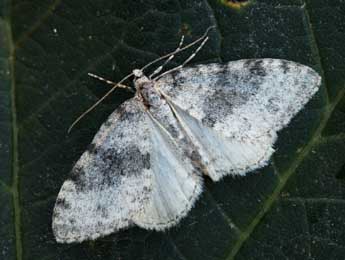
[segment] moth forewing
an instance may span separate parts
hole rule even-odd
[[[227,175],[243,175],[249,171],[262,167],[267,164],[274,151],[274,144],[276,140],[278,131],[287,125],[294,116],[298,113],[317,91],[321,83],[321,78],[315,71],[306,66],[290,61],[275,59],[259,59],[255,60],[243,60],[235,61],[224,64],[210,64],[193,66],[165,76],[156,81],[156,86],[169,103],[200,154],[202,163],[206,166],[208,175],[215,181]]]
[[[69,243],[95,239],[117,231],[128,226],[133,223],[131,219],[133,215],[137,214],[142,210],[150,196],[150,191],[152,187],[153,174],[150,162],[150,153],[151,149],[149,124],[141,103],[134,99],[130,99],[113,112],[97,133],[87,151],[85,151],[72,170],[71,176],[63,185],[60,191],[55,205],[53,217],[53,231],[58,242]]]

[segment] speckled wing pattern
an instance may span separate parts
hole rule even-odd
[[[278,131],[288,124],[293,116],[297,114],[316,92],[321,83],[321,79],[317,73],[309,67],[285,60],[266,59],[236,61],[225,64],[207,64],[183,69],[164,76],[157,81],[148,81],[153,86],[151,90],[160,93],[148,95],[153,103],[148,106],[141,100],[139,95],[127,101],[114,111],[100,129],[90,145],[72,169],[71,177],[64,182],[57,198],[54,210],[52,228],[57,241],[68,243],[96,239],[134,224],[147,229],[161,230],[177,224],[191,209],[202,190],[202,173],[206,174],[216,181],[229,174],[240,175],[265,165],[274,151],[273,146],[276,140]]]
[[[94,138],[88,150],[84,152],[74,167],[70,178],[65,181],[60,191],[54,208],[52,228],[57,241],[67,243],[94,239],[106,235],[133,224],[149,229],[160,230],[176,224],[191,208],[201,191],[202,186],[200,174],[196,172],[190,161],[174,143],[169,136],[152,118],[145,110],[142,103],[133,98],[123,104],[111,114]]]
[[[263,166],[267,163],[274,150],[273,146],[277,137],[277,132],[289,123],[292,117],[296,115],[317,91],[321,83],[321,78],[315,71],[306,66],[290,61],[275,59],[250,59],[229,62],[225,64],[209,64],[186,68],[166,75],[157,81],[156,86],[169,102],[179,120],[201,155],[201,161],[206,167],[208,174],[215,182],[227,174],[243,175],[247,172]]]

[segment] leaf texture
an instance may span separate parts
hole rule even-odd
[[[247,5],[236,6],[220,0],[108,1],[58,1],[16,1],[3,0],[0,7],[0,259],[9,259],[216,259],[342,259],[345,252],[345,199],[345,94],[345,6],[343,0],[265,0],[249,1]],[[243,178],[226,178],[217,184],[206,180],[206,190],[189,215],[177,226],[166,232],[156,232],[133,228],[91,242],[69,245],[57,244],[52,234],[51,219],[54,203],[59,190],[75,162],[86,148],[98,128],[110,113],[132,95],[124,91],[117,91],[67,135],[67,130],[73,120],[108,90],[103,84],[87,77],[89,71],[114,80],[119,80],[133,69],[176,48],[182,34],[186,35],[186,42],[193,41],[211,25],[217,26],[209,42],[192,63],[223,62],[246,58],[281,58],[295,61],[313,67],[323,78],[323,86],[315,97],[287,128],[280,132],[274,156],[268,166]],[[172,65],[180,64],[189,54],[179,55]]]

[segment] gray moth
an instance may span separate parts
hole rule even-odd
[[[312,68],[290,61],[277,59],[248,59],[219,64],[215,63],[175,69],[162,74],[154,79],[145,76],[142,70],[134,70],[135,96],[124,103],[113,112],[99,130],[88,149],[82,155],[73,168],[70,176],[63,184],[55,204],[52,226],[56,241],[63,243],[80,242],[86,240],[93,240],[134,225],[147,229],[160,231],[176,225],[190,211],[203,189],[203,175],[206,175],[214,181],[218,181],[227,175],[244,175],[248,172],[266,165],[274,151],[274,144],[277,138],[277,132],[287,125],[294,116],[298,113],[317,91],[321,83],[321,78]]]

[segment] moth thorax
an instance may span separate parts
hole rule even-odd
[[[154,82],[150,80],[146,77],[141,77],[135,81],[135,86],[137,90],[140,94],[143,99],[144,103],[148,105],[149,106],[159,106],[162,101],[161,96],[154,86]]]

